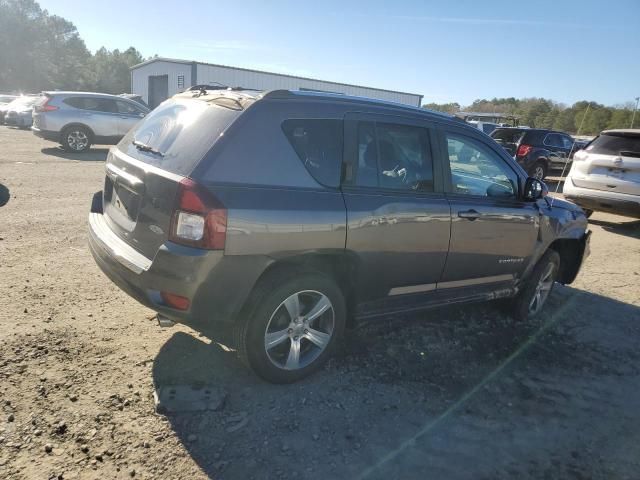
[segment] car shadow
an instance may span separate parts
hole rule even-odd
[[[640,220],[629,218],[625,220],[617,222],[607,221],[590,218],[588,223],[602,227],[605,231],[616,234],[627,236],[634,238],[640,238]]]
[[[541,318],[517,324],[503,310],[503,304],[481,304],[439,309],[369,321],[350,331],[338,355],[314,376],[292,385],[271,385],[259,379],[240,362],[233,351],[196,333],[177,332],[163,345],[154,361],[152,373],[155,388],[188,384],[197,389],[214,387],[224,394],[213,410],[166,412],[171,427],[199,467],[211,478],[354,478],[410,437],[416,430],[446,414],[449,422],[477,413],[479,423],[491,418],[492,428],[515,429],[523,418],[532,424],[522,428],[534,430],[547,421],[565,423],[586,408],[583,396],[565,396],[551,401],[545,397],[551,387],[562,389],[567,377],[585,383],[587,390],[597,387],[601,375],[613,375],[622,384],[628,381],[626,375],[640,375],[640,357],[634,336],[629,334],[640,321],[640,308],[602,296],[559,285]],[[426,473],[442,450],[439,446],[434,452],[414,441],[404,454],[413,455],[409,461],[394,465],[387,475],[372,478],[415,478],[418,472]],[[470,474],[468,478],[483,478],[471,453],[451,441],[448,466]],[[562,426],[563,435],[549,432],[548,448],[565,449],[564,442],[577,449],[589,434],[577,433],[571,424]],[[475,444],[488,446],[480,464],[501,469],[507,443],[492,451],[493,438],[479,439],[477,429],[473,431]],[[513,405],[527,404],[527,416],[514,416]],[[579,468],[588,479],[592,465],[586,460]],[[418,463],[417,470],[396,474],[406,465]],[[613,434],[601,426],[595,434]],[[605,392],[607,396],[617,396],[615,389]]]
[[[90,148],[88,151],[80,153],[69,152],[60,147],[48,147],[40,149],[43,154],[71,160],[88,161],[105,161],[109,152],[109,148]]]
[[[10,194],[9,190],[5,185],[1,184],[0,185],[0,207],[4,206],[5,205],[9,202],[10,198]]]

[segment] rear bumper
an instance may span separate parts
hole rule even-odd
[[[111,231],[102,211],[102,192],[98,192],[95,197],[89,219],[89,248],[100,269],[120,288],[139,302],[172,320],[206,332],[208,328],[233,321],[242,307],[259,276],[269,263],[268,259],[251,256],[225,256],[223,251],[213,251],[187,247],[167,242],[160,247],[153,259],[147,258],[120,239]],[[190,308],[184,312],[165,305],[160,294],[163,290],[190,299]]]
[[[60,141],[60,133],[58,132],[43,130],[35,126],[32,126],[31,129],[33,133],[37,136],[46,140],[58,142]]]
[[[563,189],[563,194],[567,199],[572,201],[584,209],[607,212],[631,217],[640,218],[640,196],[622,193],[589,189],[575,186],[569,176],[565,182]]]

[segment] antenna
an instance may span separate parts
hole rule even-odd
[[[565,177],[566,168],[569,162],[567,161],[570,159],[571,155],[574,151],[576,139],[573,136],[573,143],[570,151],[569,156],[563,167],[561,175],[561,179]],[[589,102],[586,109],[584,114],[579,128],[576,134],[576,137],[580,135],[586,117],[589,111],[590,107],[590,102]],[[560,184],[560,180],[556,186],[554,194],[557,194]],[[555,195],[551,198],[550,207],[552,209],[555,197]]]

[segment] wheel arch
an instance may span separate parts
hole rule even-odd
[[[311,272],[324,274],[334,280],[343,293],[347,309],[347,326],[353,326],[356,299],[355,294],[355,283],[357,267],[357,262],[354,256],[342,251],[336,252],[329,252],[295,255],[276,260],[265,269],[255,282],[252,292],[256,290],[258,286],[274,280],[279,277],[295,273]]]
[[[557,282],[564,284],[571,284],[575,279],[581,266],[584,246],[580,239],[572,238],[561,238],[555,240],[549,245],[548,249],[553,250],[560,256],[560,265]]]

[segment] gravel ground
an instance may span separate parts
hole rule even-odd
[[[26,132],[0,126],[0,274],[0,479],[88,478],[344,479],[351,478],[533,479],[562,478],[591,479],[638,479],[640,474],[640,352],[637,346],[640,335],[640,221],[596,213],[592,218],[592,254],[574,286],[556,288],[543,318],[522,324],[514,324],[497,305],[472,305],[374,321],[350,333],[341,354],[316,376],[290,387],[265,384],[250,373],[223,346],[185,327],[159,328],[150,312],[118,290],[97,269],[86,247],[86,217],[92,193],[101,189],[106,149],[96,148],[84,155],[70,155]],[[154,390],[178,385],[210,392],[216,398],[212,410],[160,414],[154,409]]]

